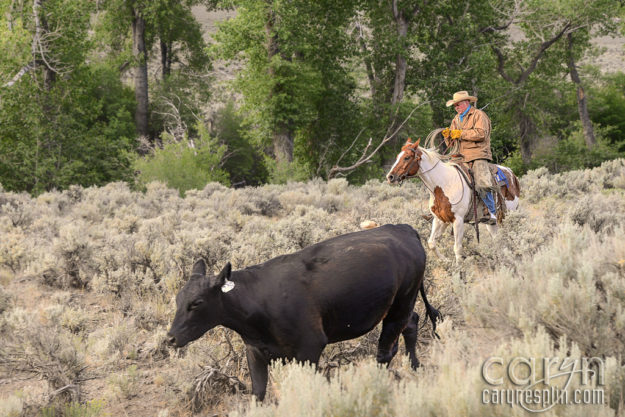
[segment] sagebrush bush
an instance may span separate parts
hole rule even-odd
[[[0,415],[6,417],[21,417],[24,409],[24,399],[19,395],[13,394],[5,398],[0,399]]]
[[[464,296],[465,310],[469,319],[483,326],[511,331],[520,335],[532,332],[539,326],[546,328],[555,339],[564,336],[578,345],[587,356],[608,355],[619,356],[625,355],[625,338],[608,336],[625,334],[625,271],[619,262],[625,259],[625,239],[622,226],[612,234],[601,237],[588,228],[565,223],[554,240],[536,253],[519,259],[516,271],[504,268],[466,288]]]
[[[80,386],[85,367],[84,353],[78,348],[74,338],[69,332],[55,325],[37,325],[29,321],[27,325],[22,321],[11,322],[10,316],[4,314],[3,342],[0,346],[0,366],[6,374],[20,372],[34,375],[47,381],[50,391],[50,401],[60,399],[64,401],[80,401]]]
[[[483,390],[489,387],[481,376],[481,366],[489,356],[494,355],[502,358],[506,364],[515,357],[569,357],[578,359],[582,357],[578,348],[560,340],[558,344],[543,330],[539,329],[526,337],[498,347],[486,346],[473,336],[466,332],[455,330],[449,321],[441,327],[443,342],[434,345],[430,359],[432,364],[414,372],[410,370],[408,362],[404,360],[393,373],[369,359],[340,369],[336,375],[328,379],[308,365],[274,363],[272,370],[277,403],[267,402],[262,404],[252,401],[242,404],[230,415],[238,417],[284,417],[297,415],[349,417],[362,416],[408,416],[419,415],[453,417],[458,416],[525,416],[530,414],[520,407],[482,403]],[[559,405],[539,414],[551,417],[564,415],[571,416],[612,416],[622,398],[622,382],[625,375],[625,368],[614,358],[607,358],[605,371],[606,395],[609,400],[603,405]],[[579,387],[579,380],[571,382],[571,390]],[[500,388],[516,388],[508,383]],[[591,387],[599,387],[595,379]],[[542,374],[541,368],[537,368],[537,373]]]
[[[11,295],[6,292],[1,284],[0,285],[0,314],[10,309],[12,303],[12,299]]]
[[[256,415],[449,415],[521,415],[517,409],[484,406],[480,401],[479,365],[493,352],[509,358],[517,354],[600,355],[609,365],[610,406],[617,411],[625,384],[623,335],[625,331],[625,252],[625,160],[614,160],[590,170],[554,174],[538,169],[521,178],[522,196],[519,211],[509,212],[499,233],[491,238],[482,226],[479,244],[472,228],[467,228],[463,242],[467,258],[457,266],[453,260],[453,234],[448,231],[440,238],[441,260],[426,248],[430,229],[427,191],[420,181],[409,181],[397,188],[376,179],[356,188],[343,179],[232,189],[212,181],[200,189],[187,191],[184,197],[161,182],[148,183],[144,192],[133,191],[126,183],[112,183],[100,188],[74,186],[63,192],[51,191],[34,198],[0,190],[0,330],[4,337],[0,350],[25,346],[39,362],[57,363],[65,379],[47,375],[52,393],[62,381],[79,386],[84,375],[76,370],[88,363],[104,379],[117,374],[122,384],[107,385],[115,398],[141,397],[144,392],[159,392],[173,413],[234,413]],[[236,402],[247,404],[250,382],[242,339],[229,329],[217,328],[180,351],[166,346],[166,333],[175,310],[175,295],[189,277],[193,263],[200,257],[206,260],[209,274],[216,274],[230,261],[235,269],[251,266],[335,236],[359,230],[364,219],[384,223],[408,223],[419,232],[428,256],[425,282],[430,302],[449,319],[439,326],[440,342],[435,341],[424,318],[420,323],[418,355],[424,367],[414,373],[400,353],[391,365],[392,371],[378,368],[372,361],[377,346],[378,328],[361,338],[329,346],[320,360],[321,375],[305,367],[274,367],[268,394],[270,403],[237,409]],[[583,415],[582,407],[560,408],[546,415]],[[122,392],[130,365],[136,365],[137,378]],[[67,353],[61,356],[37,346],[45,341]],[[21,373],[23,362],[13,362],[3,369]],[[593,415],[611,414],[609,408],[592,409]],[[149,366],[159,370],[153,378],[144,373]],[[417,301],[416,309],[423,318],[423,302]],[[141,385],[153,379],[155,383],[147,388]],[[45,375],[28,370],[27,375]]]
[[[543,167],[529,172],[521,178],[522,198],[531,203],[535,203],[545,197],[551,196],[560,199],[580,196],[588,193],[617,188],[622,190],[624,185],[622,179],[625,175],[625,159],[616,159],[602,163],[599,168],[571,171],[550,175],[548,169]]]

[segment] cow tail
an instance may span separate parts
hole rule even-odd
[[[431,322],[433,327],[432,329],[433,335],[440,340],[440,336],[436,332],[436,324],[437,320],[442,320],[442,314],[429,303],[425,291],[424,282],[422,282],[420,289],[420,293],[424,302],[426,310],[426,313]]]

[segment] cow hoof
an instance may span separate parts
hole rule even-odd
[[[393,357],[393,355],[389,352],[384,353],[378,352],[376,356],[376,358],[377,362],[383,364],[388,365],[392,359]]]

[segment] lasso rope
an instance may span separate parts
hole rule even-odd
[[[426,149],[432,149],[436,150],[440,144],[438,145],[435,144],[435,140],[436,136],[444,130],[444,128],[437,128],[430,132],[426,138],[424,144]],[[451,147],[447,147],[447,153],[445,154],[438,152],[442,160],[447,161],[453,158],[451,155],[459,154],[459,140],[453,140]]]

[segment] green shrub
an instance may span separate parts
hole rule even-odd
[[[595,126],[595,134],[597,142],[590,150],[585,142],[581,126],[577,123],[570,136],[557,142],[555,146],[542,151],[534,155],[528,168],[533,169],[540,167],[546,167],[552,172],[559,172],[583,169],[596,167],[605,161],[625,157],[624,151],[620,151],[605,138],[604,130]]]
[[[223,164],[223,169],[228,173],[229,177],[230,183],[234,185],[255,186],[260,185],[266,182],[269,174],[262,153],[254,145],[249,142],[248,138],[241,133],[243,128],[242,126],[243,118],[237,114],[233,102],[229,101],[226,106],[218,111],[216,115],[212,133],[221,143],[227,146],[228,151],[228,155]]]
[[[588,94],[589,98],[589,111],[592,121],[605,129],[605,137],[618,151],[625,152],[625,120],[622,115],[625,114],[625,73],[621,72],[607,77],[604,82],[590,89]]]
[[[140,185],[145,187],[149,182],[160,181],[178,190],[181,196],[191,189],[201,189],[211,181],[217,181],[228,184],[228,178],[226,172],[220,167],[227,148],[223,145],[219,145],[216,139],[211,138],[203,125],[198,124],[198,137],[177,142],[169,134],[163,134],[163,149],[155,148],[150,155],[137,158],[134,163],[135,170],[139,172],[137,180]]]
[[[97,417],[105,415],[104,412],[105,402],[101,400],[94,400],[84,403],[79,403],[75,402],[54,406],[46,407],[41,410],[41,417]]]

